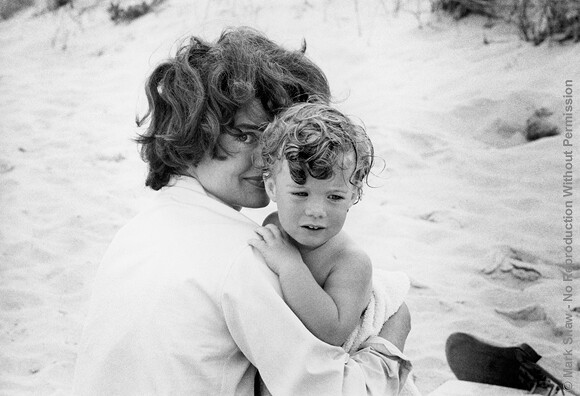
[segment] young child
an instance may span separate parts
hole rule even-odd
[[[374,276],[370,259],[342,230],[349,208],[360,199],[363,185],[373,164],[373,146],[363,128],[355,124],[334,108],[318,103],[306,103],[291,107],[271,123],[263,134],[264,183],[270,199],[277,203],[278,211],[268,216],[264,222],[265,226],[255,230],[259,237],[248,242],[263,255],[268,266],[278,275],[285,301],[311,332],[325,342],[345,348],[349,352],[354,352],[368,336],[377,334],[386,320],[400,308],[409,286],[408,278],[404,274],[391,272],[381,278]]]

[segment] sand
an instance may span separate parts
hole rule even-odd
[[[562,187],[565,162],[563,135],[527,142],[523,135],[527,119],[542,106],[555,113],[554,119],[562,129],[566,82],[571,79],[574,101],[580,77],[580,45],[547,43],[536,47],[520,40],[514,29],[499,22],[489,29],[485,18],[472,17],[456,22],[445,16],[429,14],[426,3],[418,20],[414,1],[396,16],[389,1],[286,2],[274,5],[264,0],[194,2],[169,0],[158,10],[129,24],[113,25],[106,13],[107,1],[77,1],[77,9],[38,14],[33,8],[0,25],[0,394],[67,394],[70,390],[78,341],[96,267],[115,231],[138,211],[151,195],[143,186],[145,168],[131,139],[137,133],[134,114],[144,110],[143,84],[148,72],[190,33],[212,40],[226,25],[252,25],[289,48],[297,48],[305,37],[310,57],[327,73],[338,107],[364,122],[381,160],[361,202],[352,209],[346,228],[370,254],[375,267],[406,271],[413,280],[408,302],[414,325],[405,350],[415,364],[414,376],[419,389],[426,394],[454,376],[445,362],[444,343],[450,333],[462,330],[502,344],[528,343],[562,369],[565,349],[574,349],[574,365],[577,370],[579,304],[577,294],[580,263],[564,266],[564,228],[565,200],[573,201],[572,211],[579,213],[576,195],[563,199]],[[577,165],[579,122],[573,122],[573,167]],[[563,344],[570,335],[564,324],[570,308],[575,344]],[[271,208],[246,213],[259,221]],[[563,301],[566,286],[571,287],[571,301]],[[568,268],[573,281],[562,280]],[[578,105],[574,104],[573,115],[578,119]]]

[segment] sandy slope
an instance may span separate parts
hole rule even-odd
[[[115,230],[134,214],[148,194],[142,187],[144,169],[133,142],[135,112],[143,108],[142,84],[148,70],[168,54],[178,39],[194,32],[212,40],[225,25],[252,24],[288,47],[296,47],[306,37],[310,56],[326,71],[341,109],[363,120],[386,167],[351,214],[347,227],[370,253],[377,267],[405,270],[415,283],[408,300],[413,314],[413,330],[406,350],[415,362],[417,386],[426,393],[453,376],[445,362],[444,343],[450,332],[465,331],[506,344],[526,342],[561,365],[566,304],[562,302],[563,222],[562,176],[564,168],[561,136],[525,144],[521,131],[532,112],[543,106],[562,113],[565,79],[580,83],[580,46],[544,45],[536,48],[520,41],[515,33],[505,26],[483,29],[484,19],[473,18],[456,23],[423,14],[421,30],[411,14],[403,13],[396,18],[378,1],[359,6],[358,16],[353,12],[355,2],[330,0],[316,6],[306,2],[274,6],[260,0],[201,2],[196,6],[187,1],[169,0],[162,9],[129,25],[113,26],[107,19],[104,3],[73,18],[69,11],[32,17],[31,11],[0,25],[0,386],[0,394],[38,394],[67,393],[72,375],[77,343],[95,268]],[[259,219],[267,210],[249,214]],[[492,44],[483,45],[484,35]]]

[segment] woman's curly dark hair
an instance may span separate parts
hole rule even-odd
[[[137,125],[141,126],[149,120],[147,130],[135,139],[141,146],[141,157],[150,166],[145,185],[157,190],[167,185],[172,175],[184,174],[189,166],[197,166],[207,152],[219,159],[219,134],[227,132],[227,128],[232,125],[236,111],[250,100],[258,99],[268,114],[273,116],[294,103],[304,102],[315,96],[325,101],[330,101],[330,90],[324,73],[304,55],[306,46],[304,42],[300,50],[288,51],[251,28],[242,27],[225,30],[215,43],[208,43],[196,37],[192,37],[177,51],[176,55],[156,67],[145,84],[149,108],[145,115],[137,119]]]
[[[321,180],[333,178],[336,166],[345,170],[354,165],[348,180],[357,190],[357,202],[362,194],[363,182],[368,181],[368,177],[374,162],[374,149],[371,141],[363,127],[354,123],[346,116],[336,109],[324,103],[313,103],[294,104],[278,116],[274,120],[266,129],[261,139],[262,148],[263,174],[265,178],[271,177],[277,170],[282,160],[287,160],[291,178],[295,182],[301,185],[305,184],[308,176]]]

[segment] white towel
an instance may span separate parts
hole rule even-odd
[[[370,301],[357,326],[347,339],[343,347],[347,352],[352,353],[358,350],[362,342],[372,335],[377,335],[388,318],[398,311],[406,296],[410,287],[410,282],[408,277],[404,272],[399,272],[380,270],[375,269],[373,275],[373,287]]]
[[[349,353],[356,352],[359,348],[361,343],[372,335],[377,335],[388,318],[398,311],[399,307],[402,305],[410,287],[410,282],[408,277],[405,273],[397,271],[390,271],[374,269],[373,276],[373,287],[370,301],[358,324],[342,347]],[[404,396],[421,396],[410,375],[409,375],[401,388],[399,395]],[[271,394],[262,381],[260,381],[261,396],[271,396]]]

